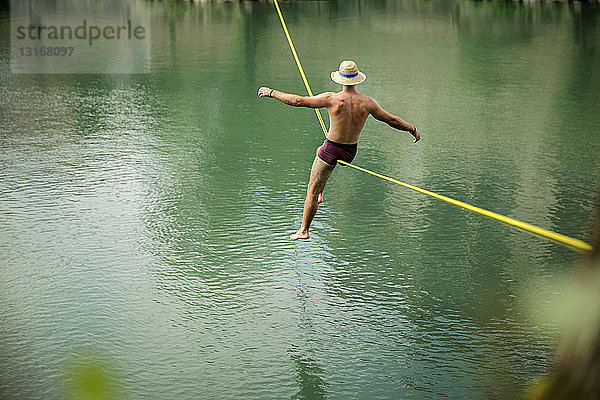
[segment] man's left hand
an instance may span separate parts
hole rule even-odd
[[[258,96],[259,98],[264,97],[268,97],[271,90],[270,88],[266,87],[261,87],[258,91]]]

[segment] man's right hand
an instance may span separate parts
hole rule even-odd
[[[415,127],[415,132],[413,136],[415,137],[414,142],[415,143],[419,141],[420,139],[420,131],[419,133],[418,128]]]
[[[270,88],[266,87],[261,87],[258,91],[258,96],[259,98],[264,97],[268,97],[271,90]]]

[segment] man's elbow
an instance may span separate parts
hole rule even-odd
[[[391,115],[384,118],[384,122],[391,127],[395,128],[398,126],[397,121],[397,119],[393,116]]]
[[[298,98],[294,99],[293,105],[297,107],[317,108],[316,102],[314,101],[312,97],[305,97],[299,96]]]
[[[384,113],[373,113],[374,118],[390,126],[394,127],[395,121],[395,117],[392,115],[388,113],[382,112]]]

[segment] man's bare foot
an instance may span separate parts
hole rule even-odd
[[[323,198],[323,192],[321,192],[320,194],[319,192],[318,199],[318,203],[322,203],[324,199]]]
[[[309,239],[310,237],[310,236],[308,231],[302,231],[302,229],[301,228],[298,232],[290,236],[291,241],[292,240],[305,239]]]

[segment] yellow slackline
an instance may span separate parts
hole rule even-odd
[[[283,29],[288,41],[289,45],[306,88],[308,93],[312,97],[313,95],[310,86],[308,82],[301,64],[290,36],[284,19],[278,4],[277,0],[275,0],[274,3],[282,25]],[[314,109],[322,129],[326,136],[327,130],[319,109]]]
[[[410,189],[446,202],[506,224],[556,243],[570,248],[577,251],[590,251],[594,248],[586,242],[573,238],[505,216],[457,200],[402,182],[398,180],[340,160],[338,160],[338,163],[345,165]],[[277,0],[274,0],[274,4],[287,39],[294,58],[306,88],[309,95],[313,96],[311,89],[304,72],[289,33]],[[327,130],[325,124],[319,111],[315,109],[316,114],[322,129],[325,136],[327,135]]]

